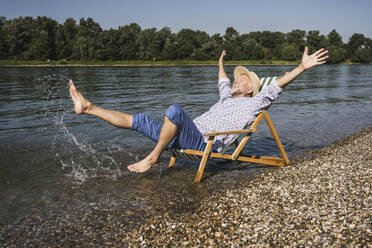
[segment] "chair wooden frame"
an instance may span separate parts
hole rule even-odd
[[[195,178],[193,183],[200,183],[204,170],[206,164],[209,158],[216,158],[230,160],[235,161],[239,161],[262,164],[274,166],[281,166],[288,165],[290,162],[273,124],[267,110],[265,110],[258,115],[255,121],[251,124],[250,128],[234,131],[214,132],[202,134],[208,137],[208,141],[204,151],[195,150],[189,149],[178,150],[177,152],[181,152],[190,155],[195,155],[201,158],[200,164]],[[243,156],[240,154],[249,139],[253,133],[257,131],[257,127],[264,117],[266,121],[274,139],[279,149],[280,153],[282,157],[250,156]],[[215,136],[222,135],[228,135],[230,134],[241,134],[244,136],[235,149],[232,154],[228,154],[211,152],[212,145],[214,140]],[[173,152],[170,160],[169,167],[173,167],[175,163],[176,159],[176,153]]]

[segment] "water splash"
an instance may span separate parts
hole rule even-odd
[[[56,157],[60,164],[61,168],[65,175],[73,179],[74,183],[82,183],[89,178],[100,177],[109,177],[114,179],[127,173],[122,164],[114,159],[113,155],[119,152],[123,155],[123,148],[113,149],[104,144],[94,144],[89,138],[73,133],[72,129],[68,124],[68,120],[73,114],[73,104],[70,98],[69,93],[68,82],[70,78],[68,69],[64,69],[56,73],[36,76],[33,82],[43,106],[42,110],[45,118],[50,120],[52,124],[57,130],[58,134],[51,138],[51,147],[56,153]],[[131,157],[135,155],[124,151],[125,155]]]

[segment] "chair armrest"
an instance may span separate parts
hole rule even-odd
[[[257,129],[255,128],[251,128],[249,129],[245,129],[233,131],[229,131],[215,132],[206,133],[202,134],[205,136],[209,136],[212,137],[210,136],[226,135],[235,134],[252,133],[257,131]]]

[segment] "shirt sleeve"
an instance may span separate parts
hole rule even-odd
[[[218,86],[220,97],[220,101],[222,101],[227,98],[230,97],[231,97],[231,90],[230,79],[226,78],[220,78],[218,81]]]
[[[275,99],[280,95],[283,90],[278,84],[277,80],[276,80],[271,83],[271,84],[267,86],[261,91],[253,98],[257,107],[255,113],[253,114],[257,115],[263,111],[263,110],[268,108]]]

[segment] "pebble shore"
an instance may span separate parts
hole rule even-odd
[[[177,212],[166,199],[159,199],[160,206],[157,211],[146,212],[146,221],[129,226],[124,220],[131,214],[127,211],[115,210],[93,209],[77,220],[71,222],[66,219],[58,218],[38,223],[40,220],[35,219],[24,229],[16,231],[10,226],[0,227],[0,247],[210,247],[366,247],[372,247],[372,197],[371,192],[372,164],[372,126],[321,149],[304,154],[301,158],[293,159],[292,164],[288,167],[267,169],[252,180],[238,180],[230,187],[208,193],[192,208],[187,211]],[[218,175],[205,178],[197,187],[207,188],[210,181],[216,181]]]
[[[267,247],[271,246],[280,247],[284,246],[295,247],[313,246],[318,247],[371,247],[372,203],[371,189],[372,169],[372,126],[360,132],[317,151],[310,152],[287,167],[268,170],[244,187],[234,189],[234,185],[228,191],[217,193],[204,200],[198,210],[175,218],[166,214],[162,216],[153,216],[143,225],[127,234],[123,239],[128,247],[150,247],[159,246],[180,247]]]

